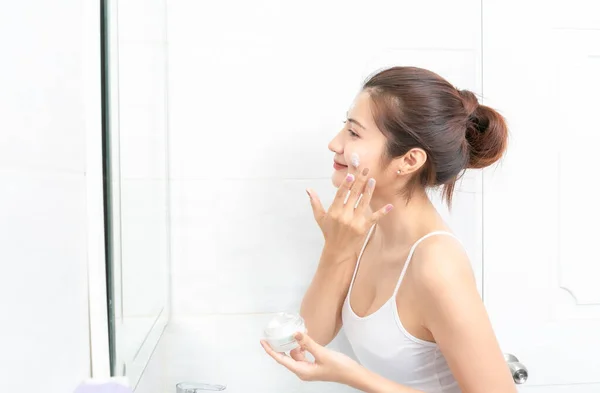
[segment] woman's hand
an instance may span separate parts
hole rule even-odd
[[[369,169],[365,168],[360,171],[357,167],[356,176],[349,172],[343,183],[338,189],[335,198],[328,211],[324,209],[318,197],[314,191],[308,190],[314,217],[323,233],[326,245],[336,250],[345,250],[354,249],[357,243],[360,244],[369,229],[382,217],[392,209],[392,205],[388,204],[375,213],[369,213],[369,206],[375,187],[375,179],[367,177]]]
[[[261,341],[262,346],[267,353],[280,364],[284,366],[298,376],[301,380],[308,381],[323,381],[343,383],[347,383],[349,378],[356,369],[361,367],[355,361],[344,355],[338,352],[333,351],[319,345],[306,334],[301,333],[297,333],[295,337],[301,347],[292,350],[289,357],[283,353],[278,353],[273,350],[265,340]],[[310,361],[305,357],[307,351],[315,358],[314,362]]]
[[[338,352],[333,351],[319,345],[306,334],[298,333],[294,336],[301,346],[291,351],[290,356],[273,351],[266,341],[261,341],[264,350],[279,363],[295,374],[303,381],[323,381],[340,383],[368,393],[425,393],[399,384],[368,370],[350,358]],[[308,361],[305,356],[306,351],[311,353],[316,361]]]

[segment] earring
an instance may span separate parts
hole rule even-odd
[[[399,175],[403,172],[402,171],[400,168],[397,172],[398,176]]]

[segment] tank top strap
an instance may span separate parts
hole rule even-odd
[[[351,292],[355,279],[361,259],[375,227],[375,225],[373,225],[370,229],[368,233],[357,260],[351,282],[349,288],[348,295]]]
[[[420,238],[412,245],[397,283],[395,289],[393,293],[393,298],[395,298],[405,275],[413,255],[418,245],[423,241],[430,237],[437,235],[445,235],[450,236],[458,240],[454,234],[450,232],[444,231],[435,231],[427,234]]]

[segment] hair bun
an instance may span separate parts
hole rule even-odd
[[[459,90],[467,116],[465,136],[470,148],[468,168],[478,169],[486,167],[498,161],[503,155],[506,149],[508,141],[508,129],[504,118],[495,110],[487,106],[480,104],[475,94],[467,90]]]
[[[458,91],[463,101],[464,106],[468,117],[471,117],[478,107],[480,105],[478,100],[474,93],[468,90],[459,90]]]

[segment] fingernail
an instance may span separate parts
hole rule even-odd
[[[352,174],[348,174],[346,178],[347,183],[348,182],[350,182],[354,181],[354,176]]]
[[[376,182],[374,178],[370,178],[368,181],[367,186],[372,189],[375,187]]]
[[[393,205],[389,204],[388,204],[385,209],[386,212],[388,212],[392,210],[393,209]]]
[[[307,194],[309,197],[310,198],[312,198],[310,191],[307,189],[305,190]]]
[[[365,176],[368,174],[369,170],[370,169],[366,168],[362,171],[362,175]]]
[[[298,340],[302,340],[303,336],[302,333],[299,332],[295,334],[295,339]]]

